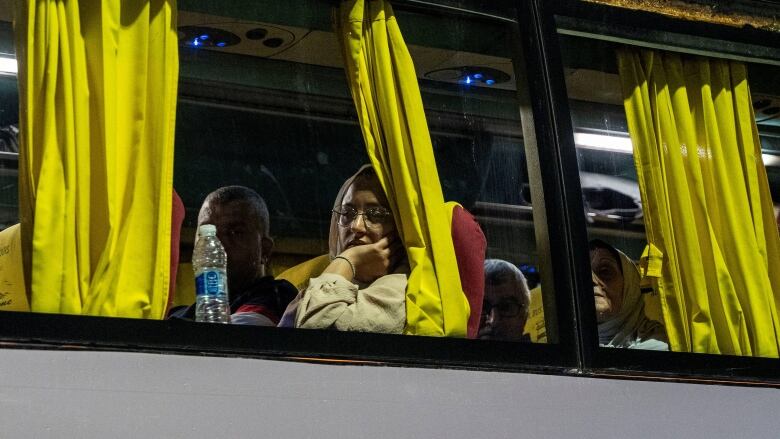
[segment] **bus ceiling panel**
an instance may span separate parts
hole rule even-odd
[[[331,2],[322,0],[302,0],[281,2],[259,1],[249,3],[232,1],[218,2],[191,0],[179,1],[179,26],[193,25],[192,17],[199,17],[200,24],[256,23],[260,29],[265,25],[280,29],[291,28],[305,29],[312,32],[333,33]],[[507,23],[512,21],[505,17],[499,22],[480,20],[468,20],[468,25],[464,26],[464,17],[449,13],[433,14],[421,14],[403,7],[407,3],[413,3],[419,6],[427,2],[399,2],[396,6],[395,14],[406,43],[410,45],[424,44],[444,49],[460,49],[497,56],[508,57],[506,45],[495,44],[496,39],[501,40],[505,39],[508,31]],[[452,7],[435,7],[434,9],[446,12],[462,11],[466,10]],[[234,33],[241,38],[248,37],[245,33]]]
[[[565,70],[565,79],[567,89],[570,99],[582,101],[587,101],[588,103],[605,104],[605,106],[622,107],[623,103],[622,92],[618,75],[597,70],[583,69],[574,69],[566,67]]]
[[[223,58],[219,65],[220,69],[229,68],[230,64],[244,65],[246,59],[270,59],[295,63],[297,70],[307,69],[307,65],[343,70],[343,60],[337,38],[331,30],[322,30],[256,21],[252,22],[216,15],[182,11],[179,18],[179,36],[183,47],[182,58],[186,60],[201,60],[200,52],[211,52],[245,56],[241,58]],[[398,20],[411,23],[404,32],[419,78],[454,84],[465,84],[474,89],[482,88],[515,90],[514,71],[508,54],[497,54],[494,48],[506,46],[506,26],[493,26],[483,29],[479,23],[452,23],[449,28],[459,29],[460,35],[445,32],[446,38],[442,38],[439,25],[420,22],[430,17],[411,15]],[[468,36],[475,30],[480,30],[480,35]],[[290,69],[284,79],[290,81]]]
[[[562,56],[566,60],[564,72],[568,96],[572,101],[575,123],[579,127],[614,130],[626,132],[623,108],[622,92],[616,64],[615,50],[621,45],[616,42],[607,41],[590,36],[584,37],[565,34],[559,34]],[[777,79],[777,65],[752,62],[747,64],[749,80],[756,118],[761,133],[772,133],[780,124],[780,90]],[[603,126],[605,124],[618,125],[622,128],[612,128]]]

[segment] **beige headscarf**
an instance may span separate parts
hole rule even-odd
[[[641,292],[640,283],[641,279],[639,271],[634,263],[627,255],[602,241],[597,240],[590,242],[602,247],[608,247],[619,255],[623,277],[623,302],[620,311],[606,321],[598,324],[599,344],[603,346],[655,350],[668,350],[667,338],[663,326],[658,322],[647,318],[644,311],[644,299]]]
[[[325,268],[329,265],[330,261],[342,251],[339,245],[339,236],[338,215],[331,212],[331,217],[329,233],[329,251],[327,255],[322,255],[310,260],[290,268],[281,273],[277,278],[290,281],[299,291],[305,289],[308,284],[309,279],[320,275]],[[333,205],[334,209],[340,208],[344,197],[348,189],[357,177],[364,174],[373,168],[367,164],[360,167],[357,172],[345,181],[339,190]]]
[[[331,213],[331,217],[329,233],[329,254],[331,259],[335,258],[343,249],[340,248],[339,241],[338,213]],[[345,181],[341,187],[334,201],[333,208],[335,210],[341,208],[344,197],[347,191],[354,181],[360,176],[374,170],[369,163],[360,167],[357,172]]]

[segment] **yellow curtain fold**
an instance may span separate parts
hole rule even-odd
[[[743,63],[632,48],[621,48],[617,55],[625,108],[643,204],[648,245],[662,262],[660,273],[656,273],[653,284],[660,297],[662,312],[672,350],[679,351],[769,357],[778,357],[780,324],[777,312],[780,301],[780,244],[749,91],[746,68]]]
[[[419,335],[465,337],[469,312],[468,302],[461,287],[451,236],[451,228],[444,202],[414,67],[389,2],[382,0],[347,0],[342,2],[336,21],[337,34],[343,50],[349,84],[369,157],[395,213],[399,232],[408,254],[411,270],[406,296],[407,322],[405,333]]]
[[[20,108],[20,213],[32,312],[42,312],[163,319],[168,299],[174,130],[178,72],[178,43],[175,0],[71,0],[17,0],[15,28],[19,76]]]

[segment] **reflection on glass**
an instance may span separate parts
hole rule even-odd
[[[194,303],[195,284],[190,261],[200,211],[207,196],[220,187],[242,186],[257,192],[267,206],[260,234],[242,229],[247,224],[227,223],[219,233],[229,246],[260,236],[260,244],[245,266],[263,266],[236,291],[267,275],[277,276],[328,252],[329,220],[340,184],[368,159],[350,93],[347,87],[339,44],[332,30],[331,2],[300,2],[247,9],[239,2],[223,2],[217,7],[208,3],[181,1],[178,18],[180,72],[176,124],[174,187],[185,207],[173,306],[185,309]],[[462,207],[455,216],[463,227],[453,236],[457,254],[471,256],[458,264],[476,264],[480,270],[458,270],[471,307],[470,335],[476,339],[481,324],[485,333],[502,318],[514,319],[512,334],[500,338],[546,342],[546,331],[526,160],[517,99],[517,65],[512,58],[516,29],[503,23],[400,11],[396,14],[414,63],[445,201],[457,201]],[[0,77],[0,180],[8,190],[0,192],[0,230],[18,222],[17,163],[13,136],[18,122],[16,77],[4,73]],[[495,288],[482,277],[482,248],[486,259],[501,259],[513,269],[517,279],[524,278],[521,294],[509,302],[497,299]],[[344,220],[369,226],[383,221],[376,210],[359,210]],[[0,22],[1,35],[11,35],[11,23]],[[306,287],[290,274],[296,292]],[[446,33],[431,34],[427,29],[449,29]],[[10,39],[0,42],[0,47],[13,47]],[[279,317],[266,315],[268,324]]]
[[[632,47],[560,34],[589,235],[599,246],[591,248],[595,303],[601,345],[648,349],[643,340],[668,341],[670,350],[777,357],[777,345],[773,320],[761,317],[774,309],[778,273],[776,216],[770,196],[777,201],[780,187],[778,135],[779,119],[772,108],[780,108],[776,83],[777,67],[764,64],[750,64]],[[641,287],[639,322],[663,322],[667,338],[649,324],[624,326],[628,338],[605,332],[605,325],[626,312],[627,302]],[[635,289],[619,288],[611,283],[633,278],[636,265],[640,267]],[[594,260],[607,261],[610,254],[620,276]],[[652,84],[646,90],[636,86],[645,80]],[[736,313],[745,316],[737,321],[728,317]],[[754,214],[736,218],[754,209]]]
[[[270,263],[271,272],[289,279],[301,290],[304,286],[289,270],[328,251],[328,220],[339,184],[367,160],[351,97],[346,85],[339,46],[331,27],[329,3],[303,11],[298,7],[257,9],[248,15],[228,6],[219,14],[182,3],[179,24],[189,29],[219,28],[202,41],[231,41],[231,45],[192,44],[200,35],[190,31],[181,48],[181,75],[178,113],[175,185],[188,208],[181,253],[187,264],[194,224],[194,210],[215,186],[238,184],[256,189],[267,202],[275,247]],[[513,30],[507,25],[396,11],[397,18],[415,65],[444,197],[463,205],[465,224],[476,224],[475,229],[453,238],[463,254],[478,248],[483,233],[486,240],[486,258],[502,258],[524,274],[533,291],[524,311],[533,330],[519,329],[534,341],[546,341],[533,223],[510,40]],[[483,301],[470,292],[477,283],[481,291],[484,280],[460,278],[472,304],[472,335],[477,337]],[[446,28],[452,31],[433,38],[422,29]],[[179,290],[188,291],[187,267],[183,268]],[[371,212],[363,212],[355,221],[373,223]],[[191,300],[177,291],[176,300]]]

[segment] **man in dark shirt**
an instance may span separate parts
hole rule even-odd
[[[267,266],[274,244],[269,235],[269,213],[265,202],[262,197],[253,190],[242,186],[229,186],[219,188],[207,196],[202,205],[198,218],[198,226],[205,224],[212,224],[216,226],[218,237],[225,249],[228,261],[227,274],[231,313],[231,323],[267,326],[276,326],[287,305],[297,294],[295,287],[287,281],[274,279],[266,273]],[[170,317],[194,319],[195,305],[171,310]]]

